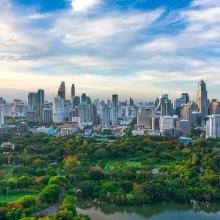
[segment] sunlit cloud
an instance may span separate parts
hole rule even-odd
[[[65,80],[67,84],[76,83],[79,94],[84,92],[93,97],[107,98],[113,93],[119,93],[121,97],[132,96],[138,99],[154,99],[161,93],[168,93],[174,98],[182,91],[188,91],[195,98],[196,82],[202,78],[206,80],[209,86],[209,96],[219,98],[216,88],[220,85],[220,71],[220,2],[212,0],[193,0],[189,6],[171,11],[167,10],[165,5],[153,9],[127,8],[122,9],[123,5],[119,8],[112,4],[106,11],[107,1],[96,0],[81,0],[69,1],[70,7],[65,9],[46,12],[39,11],[34,7],[29,10],[21,5],[14,5],[12,1],[0,0],[0,69],[0,88],[26,91],[44,88],[50,99],[56,93],[60,80]]]
[[[93,7],[99,5],[97,4],[101,3],[101,0],[72,0],[72,3],[71,4],[74,10],[75,11],[79,12],[83,12]]]

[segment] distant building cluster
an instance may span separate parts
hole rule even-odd
[[[45,91],[40,89],[38,91],[29,93],[27,103],[23,102],[22,100],[16,99],[11,103],[7,103],[3,98],[0,98],[0,130],[15,129],[4,125],[5,117],[23,119],[23,122],[19,124],[24,129],[25,122],[40,123],[51,125],[55,124],[60,126],[60,135],[72,135],[80,129],[91,126],[95,129],[110,129],[118,132],[122,130],[136,119],[136,123],[132,132],[135,135],[186,135],[190,134],[197,129],[204,132],[207,137],[215,138],[220,137],[220,103],[216,99],[208,100],[208,94],[205,81],[201,80],[198,84],[197,91],[197,98],[196,102],[191,100],[188,93],[183,93],[173,103],[169,98],[168,94],[162,94],[155,102],[137,103],[131,98],[125,101],[120,101],[117,94],[113,94],[110,100],[104,101],[97,99],[93,101],[84,93],[80,96],[76,96],[76,89],[73,83],[70,90],[71,94],[71,99],[67,100],[65,82],[62,82],[52,103],[45,101]],[[41,132],[51,134],[55,133],[52,128],[43,126],[32,132]],[[91,134],[88,130],[86,134]]]
[[[202,80],[198,83],[197,94],[197,102],[191,101],[188,93],[182,93],[180,98],[177,99],[173,102],[170,100],[168,94],[164,94],[153,103],[138,108],[137,115],[137,129],[133,131],[133,134],[138,135],[148,134],[171,135],[188,135],[192,133],[195,129],[198,129],[205,132],[207,137],[215,138],[220,137],[220,103],[216,99],[208,100],[208,95],[205,82]]]

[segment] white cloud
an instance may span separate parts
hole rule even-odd
[[[116,92],[124,96],[131,96],[142,98],[147,97],[152,98],[164,92],[170,93],[174,96],[180,89],[193,91],[193,84],[196,90],[196,81],[204,77],[210,86],[220,82],[215,79],[220,77],[220,61],[218,56],[213,56],[208,54],[220,52],[220,16],[220,2],[208,0],[209,4],[199,0],[193,1],[190,7],[175,12],[164,21],[159,19],[165,10],[161,9],[145,12],[131,10],[124,12],[111,10],[105,13],[94,14],[90,16],[86,13],[75,13],[72,9],[61,11],[57,11],[51,14],[40,14],[33,12],[17,13],[9,2],[0,0],[0,52],[0,64],[1,68],[0,79],[0,88],[35,89],[41,87],[51,94],[55,93],[60,80],[64,80],[68,83],[74,82],[79,86],[78,93],[85,92],[94,97],[98,96],[109,97],[111,93]],[[75,0],[83,5],[74,11],[85,11],[98,5],[102,1],[90,1]],[[173,33],[160,31],[172,24],[182,26]],[[35,25],[39,22],[44,22],[42,26]]]
[[[51,31],[51,35],[53,35],[61,37],[62,41],[70,46],[80,46],[84,45],[88,46],[95,45],[101,45],[102,41],[110,39],[113,37],[118,38],[117,41],[120,41],[120,39],[126,40],[133,36],[133,41],[135,35],[140,31],[145,28],[147,28],[161,16],[163,12],[161,9],[146,13],[140,12],[126,12],[122,13],[118,12],[111,12],[99,17],[93,17],[93,18],[85,16],[78,16],[73,13],[69,13],[68,15],[60,16],[56,23],[55,27]]]
[[[96,6],[101,3],[101,0],[72,0],[72,6],[74,10],[75,11],[79,12],[83,12],[87,11],[87,10],[92,8]]]

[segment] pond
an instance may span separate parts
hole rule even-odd
[[[78,213],[87,215],[93,220],[153,220],[211,220],[220,220],[220,204],[210,205],[205,204],[195,205],[186,204],[170,203],[162,203],[153,205],[145,206],[114,206],[106,204],[85,203],[78,205],[77,209]]]

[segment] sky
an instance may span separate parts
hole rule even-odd
[[[220,98],[220,0],[214,0],[0,0],[0,95],[7,99],[18,98],[27,98],[27,91],[34,91],[40,88],[45,90],[47,98],[51,99],[56,95],[60,82],[64,79],[69,94],[72,82],[76,85],[77,96],[84,92],[93,98],[107,99],[114,93],[118,93],[120,98],[132,97],[138,100],[152,100],[164,93],[168,93],[172,99],[179,97],[181,92],[189,92],[192,98],[195,98],[197,82],[202,79],[206,80],[209,98]]]

